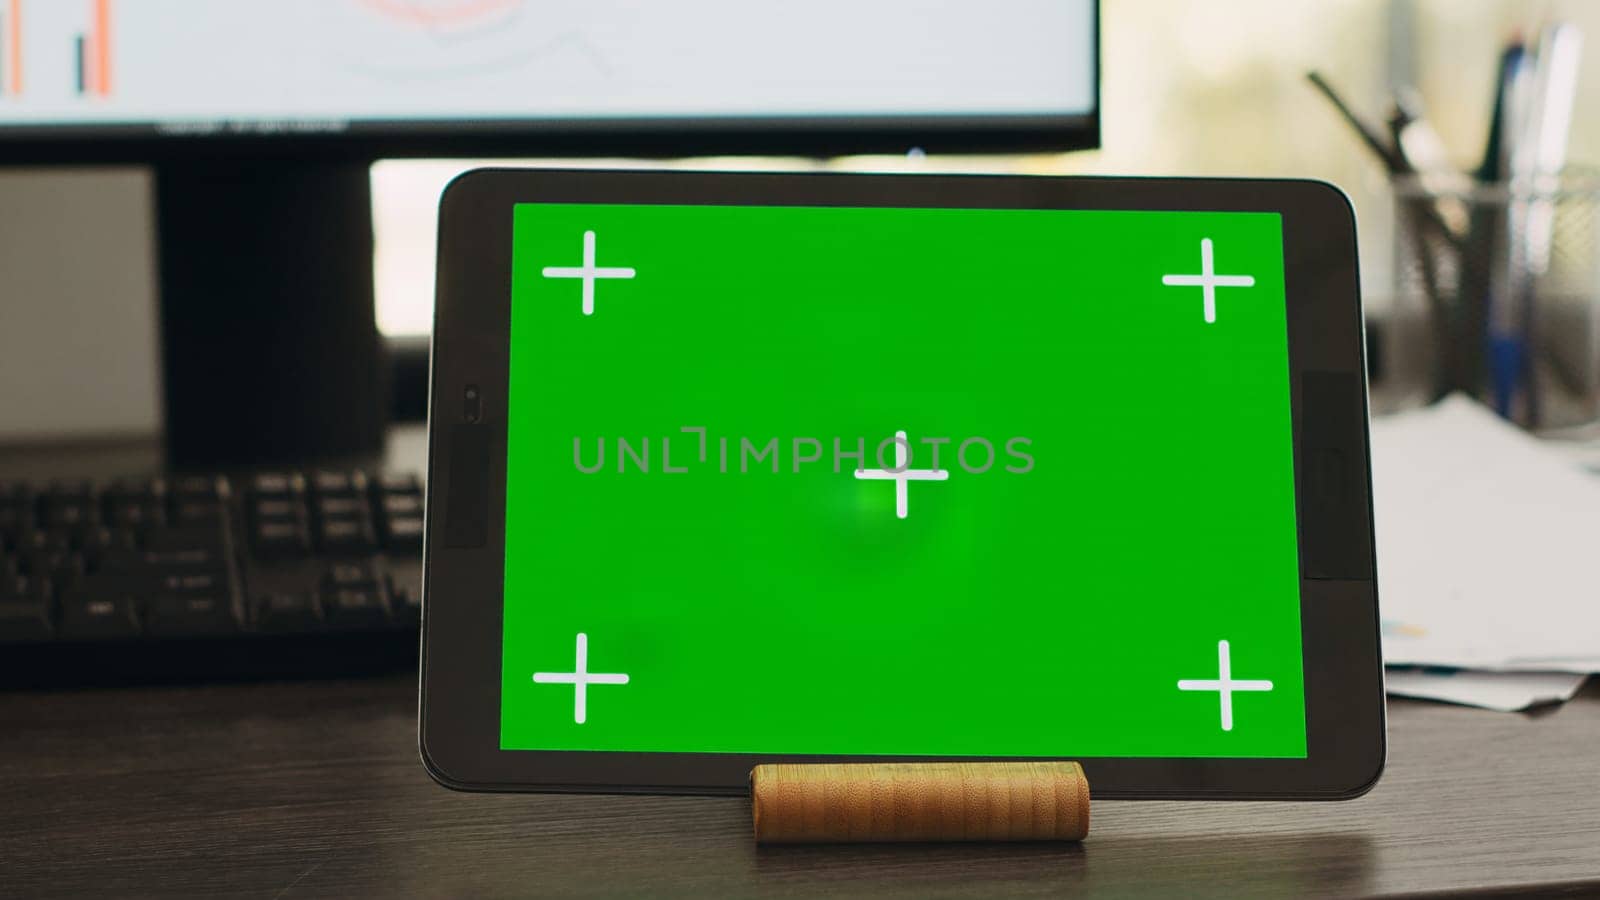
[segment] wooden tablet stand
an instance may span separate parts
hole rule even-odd
[[[755,838],[758,843],[928,842],[937,841],[1080,841],[1088,834],[1090,803],[1088,783],[1080,765],[1074,762],[988,762],[980,763],[890,763],[756,766],[750,775]]]

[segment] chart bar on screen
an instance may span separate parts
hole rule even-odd
[[[93,24],[92,28],[94,57],[93,76],[93,92],[103,97],[111,94],[111,51],[110,0],[93,0]]]
[[[23,85],[21,32],[22,28],[22,0],[9,0],[8,9],[9,13],[6,17],[6,32],[4,36],[6,51],[5,70],[7,74],[5,88],[6,92],[13,96],[20,95]]]

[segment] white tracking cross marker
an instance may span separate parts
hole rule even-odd
[[[892,480],[896,482],[896,515],[900,520],[908,517],[909,481],[943,481],[948,479],[949,471],[940,469],[921,470],[908,468],[909,444],[905,430],[895,432],[895,463],[893,469],[855,470],[855,478],[862,480]]]
[[[531,677],[536,684],[572,684],[575,690],[574,701],[574,723],[582,724],[586,723],[586,694],[588,684],[628,684],[629,676],[624,673],[592,673],[587,670],[587,634],[579,632],[576,637],[576,654],[575,671],[558,673],[537,672]]]
[[[1221,727],[1223,731],[1231,731],[1233,727],[1232,693],[1239,692],[1272,691],[1274,683],[1269,680],[1236,680],[1231,677],[1230,646],[1228,640],[1220,640],[1218,644],[1219,674],[1217,679],[1195,680],[1187,679],[1177,681],[1179,691],[1215,691],[1219,693],[1221,712]]]
[[[633,279],[637,270],[631,267],[596,267],[596,234],[592,230],[584,232],[583,245],[583,264],[577,267],[565,267],[547,266],[542,269],[542,275],[547,278],[577,278],[582,280],[582,315],[593,316],[595,279]]]
[[[1215,288],[1219,286],[1236,287],[1254,287],[1255,277],[1247,275],[1217,275],[1214,270],[1213,242],[1210,238],[1201,239],[1201,273],[1197,275],[1179,274],[1163,275],[1162,283],[1167,286],[1200,286],[1203,290],[1203,308],[1204,320],[1207,324],[1216,322]]]

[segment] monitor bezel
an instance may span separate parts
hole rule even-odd
[[[887,761],[905,757],[871,757],[499,750],[505,511],[505,396],[509,379],[512,209],[526,202],[1239,211],[1277,212],[1282,216],[1289,331],[1308,753],[1304,759],[1178,758],[1081,758],[1097,798],[1346,799],[1371,789],[1385,758],[1383,686],[1373,548],[1364,356],[1353,212],[1344,194],[1322,182],[1278,180],[1063,178],[1056,177],[703,173],[576,170],[477,170],[453,181],[441,203],[438,279],[430,407],[429,488],[419,740],[424,763],[436,781],[456,789],[721,794],[742,793],[749,768],[760,762]],[[480,427],[490,442],[488,492],[484,502],[487,539],[479,548],[445,547],[437,538],[453,499],[448,462],[453,429],[463,424],[460,398],[466,385],[478,385],[484,405]],[[1318,520],[1308,495],[1328,485],[1305,480],[1312,451],[1326,444],[1344,454],[1340,491],[1357,515],[1337,530]],[[1324,393],[1305,389],[1307,376],[1345,378],[1360,415],[1304,407]],[[1351,571],[1317,573],[1311,559],[1353,560]],[[1308,420],[1318,436],[1313,449],[1305,432]]]
[[[560,158],[605,157],[662,158],[757,155],[814,157],[921,152],[941,154],[1047,153],[1099,148],[1101,133],[1099,109],[1084,115],[818,118],[796,117],[705,119],[513,120],[498,122],[448,122],[434,129],[423,126],[377,131],[361,126],[350,131],[317,135],[160,136],[153,126],[130,126],[128,131],[91,129],[76,137],[0,138],[0,165],[159,163],[232,157],[270,161],[405,158]]]

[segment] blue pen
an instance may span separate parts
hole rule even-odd
[[[1494,409],[1503,418],[1511,418],[1521,384],[1526,355],[1523,317],[1516,314],[1519,300],[1524,299],[1519,290],[1524,262],[1520,237],[1525,226],[1523,211],[1507,194],[1499,238],[1491,244],[1490,250],[1505,266],[1502,278],[1496,278],[1491,265],[1486,285],[1486,336],[1490,386]],[[1508,48],[1503,59],[1500,106],[1498,174],[1500,178],[1517,175],[1516,164],[1525,160],[1524,129],[1530,97],[1532,70],[1529,52],[1519,44]]]
[[[1490,360],[1494,409],[1503,418],[1511,418],[1514,403],[1521,379],[1525,356],[1525,341],[1519,336],[1499,336],[1491,334],[1489,341]]]

